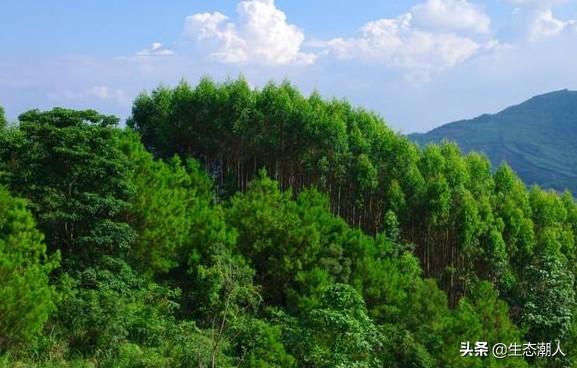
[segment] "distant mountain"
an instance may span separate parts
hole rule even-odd
[[[520,175],[527,184],[538,184],[544,187],[559,190],[569,189],[577,195],[577,91],[562,90],[534,97],[518,105],[507,108],[496,114],[485,114],[470,120],[462,120],[447,124],[425,133],[411,134],[409,138],[423,146],[430,142],[439,142],[445,139],[456,141],[463,151],[468,152],[473,150],[485,153],[494,165],[498,165],[505,160]]]

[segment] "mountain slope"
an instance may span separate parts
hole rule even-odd
[[[463,151],[479,151],[485,153],[495,166],[505,161],[520,175],[527,184],[538,184],[544,187],[559,190],[568,189],[577,194],[577,91],[560,90],[534,97],[518,105],[507,108],[496,114],[485,114],[473,119],[459,121],[447,124],[423,134],[411,134],[409,138],[421,145],[446,139],[456,141]]]

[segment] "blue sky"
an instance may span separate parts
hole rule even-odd
[[[405,133],[427,130],[450,121],[496,111],[537,94],[565,88],[577,89],[577,0],[493,0],[489,1],[449,0],[392,1],[208,0],[136,1],[86,0],[32,1],[0,1],[0,101],[11,120],[26,109],[59,107],[92,108],[126,118],[130,113],[131,102],[140,91],[153,89],[160,84],[173,85],[183,78],[194,84],[203,74],[221,80],[242,74],[257,88],[270,80],[289,79],[306,93],[316,89],[326,97],[346,98],[354,104],[376,111],[395,129]]]

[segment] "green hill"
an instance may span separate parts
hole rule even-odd
[[[423,134],[411,134],[410,138],[421,145],[446,139],[456,141],[465,152],[478,151],[485,153],[494,165],[506,161],[522,178],[528,184],[538,184],[544,187],[560,190],[568,189],[577,194],[577,91],[560,90],[534,97],[518,105],[507,108],[496,114],[485,114],[470,120],[462,120],[447,124]]]
[[[137,97],[127,127],[118,127],[119,119],[90,110],[31,110],[20,114],[18,123],[0,129],[0,367],[71,368],[183,368],[187,367],[256,368],[364,367],[369,368],[478,368],[577,367],[577,297],[575,286],[577,255],[577,203],[572,196],[525,186],[508,165],[492,170],[489,160],[476,153],[462,155],[456,144],[432,144],[423,149],[389,128],[381,117],[341,100],[325,100],[315,93],[306,97],[288,82],[252,89],[244,78],[220,83],[205,77],[194,87],[184,82],[173,88],[161,87]],[[496,343],[521,347],[526,356],[490,356]],[[475,357],[483,340],[488,355]]]

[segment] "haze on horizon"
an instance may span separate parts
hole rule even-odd
[[[344,1],[247,0],[243,1],[208,0],[159,2],[149,0],[116,2],[109,0],[42,2],[23,0],[0,2],[0,103],[12,119],[27,109],[60,106],[75,108],[93,108],[105,113],[128,117],[134,96],[161,84],[174,85],[184,78],[194,85],[204,74],[220,81],[243,74],[253,86],[260,87],[268,81],[288,79],[306,93],[316,89],[325,97],[345,98],[355,105],[376,111],[395,129],[405,133],[425,131],[451,121],[494,112],[538,94],[561,89],[577,89],[577,73],[573,65],[577,55],[577,0],[430,0],[387,2],[361,0],[353,3]]]

